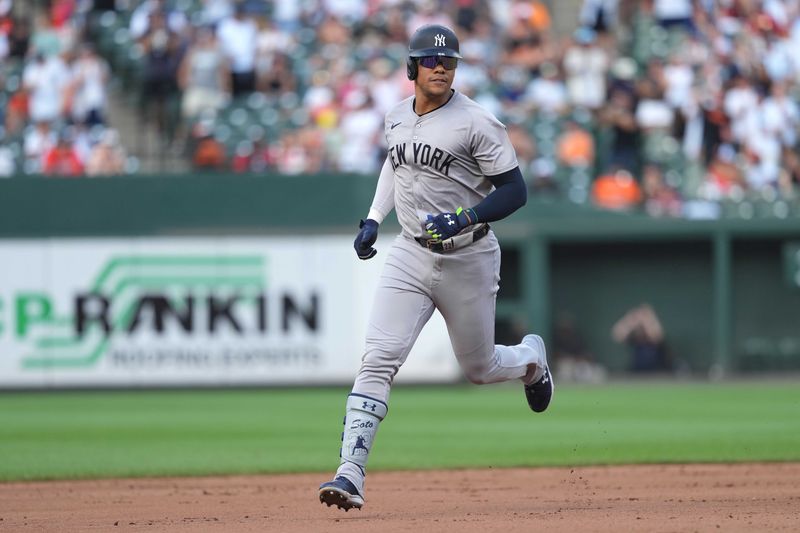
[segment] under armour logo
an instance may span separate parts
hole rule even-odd
[[[378,405],[374,403],[370,405],[369,405],[367,401],[364,401],[362,407],[362,409],[371,409],[372,412],[375,412],[377,406]]]
[[[437,34],[436,36],[435,34],[435,46],[440,47],[446,46],[445,45],[445,36],[441,34]]]
[[[448,221],[448,225],[454,225],[455,223],[454,219],[453,221],[451,215],[447,214],[443,217]]]
[[[549,380],[547,375],[545,375],[542,381],[542,383],[548,383]]]

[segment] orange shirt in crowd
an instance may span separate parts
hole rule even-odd
[[[624,209],[636,206],[642,201],[643,196],[641,188],[638,183],[634,180],[630,173],[625,171],[619,171],[613,174],[602,175],[595,180],[592,187],[592,196],[594,201],[598,206],[610,209]]]
[[[558,142],[557,152],[560,161],[569,166],[581,166],[591,164],[594,160],[594,142],[592,137],[588,132],[578,129],[574,129],[563,134]]]

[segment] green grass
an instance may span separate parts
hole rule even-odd
[[[696,384],[649,383],[559,387],[553,406],[544,414],[530,413],[519,386],[394,387],[388,419],[382,424],[370,462],[370,469],[489,467],[670,462],[796,461],[800,459],[800,386],[787,382],[768,383]],[[317,471],[331,472],[336,467],[346,389],[272,389],[264,390],[9,393],[0,395],[0,480]]]

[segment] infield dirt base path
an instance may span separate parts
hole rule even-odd
[[[345,512],[319,504],[316,486],[328,478],[322,474],[9,483],[0,485],[0,531],[25,532],[143,531],[154,532],[210,531],[231,533],[246,532],[440,532],[610,531],[674,532],[679,531],[800,531],[800,464],[778,464],[688,465],[507,469],[373,473],[369,475],[365,509]]]

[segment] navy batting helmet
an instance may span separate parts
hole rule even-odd
[[[409,46],[409,52],[407,60],[407,75],[410,80],[416,79],[418,72],[417,58],[429,56],[442,56],[460,59],[463,58],[459,52],[459,42],[455,33],[450,29],[441,25],[432,24],[423,26],[417,29],[411,38]]]

